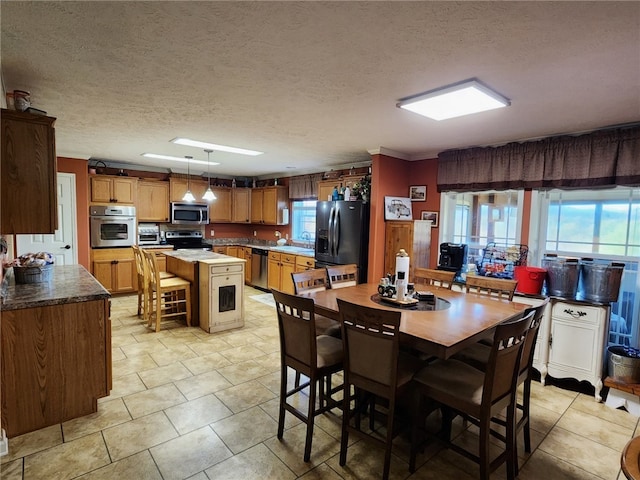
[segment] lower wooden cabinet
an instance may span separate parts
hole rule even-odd
[[[92,250],[92,274],[110,293],[125,293],[137,291],[137,272],[132,248],[115,248],[113,249],[96,249]]]
[[[295,261],[295,255],[288,254],[270,251],[268,257],[268,288],[273,288],[290,294],[294,294],[294,285],[291,275],[295,270],[296,266]]]
[[[245,284],[252,284],[252,249],[249,247],[243,247],[243,251],[245,262],[246,260],[245,267]]]
[[[313,257],[301,256],[296,256],[296,263],[295,270],[296,272],[303,271],[315,268],[315,260]]]

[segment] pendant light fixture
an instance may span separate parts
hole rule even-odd
[[[207,173],[208,182],[207,180],[208,188],[202,198],[203,200],[208,201],[212,201],[217,199],[217,198],[211,188],[210,181],[210,170],[209,166],[210,164],[210,160],[209,155],[214,151],[210,149],[206,149],[204,150],[207,154],[207,164],[208,168]]]
[[[182,199],[183,201],[188,202],[194,202],[195,198],[193,194],[191,193],[190,188],[190,160],[194,157],[190,156],[184,156],[187,160],[188,168],[188,182],[187,191],[184,195]]]

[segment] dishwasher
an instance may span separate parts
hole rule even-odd
[[[253,286],[263,289],[268,289],[268,250],[259,248],[252,248],[251,271],[251,282]]]

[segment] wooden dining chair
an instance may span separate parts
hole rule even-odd
[[[358,268],[356,264],[343,265],[327,266],[326,269],[329,280],[330,289],[342,288],[357,285],[358,281]]]
[[[350,432],[383,447],[385,451],[383,473],[383,480],[389,477],[392,442],[394,435],[394,416],[397,397],[406,391],[413,375],[424,363],[417,358],[400,352],[399,347],[399,329],[401,312],[367,307],[348,302],[338,298],[337,301],[341,320],[344,355],[344,379],[342,432],[339,464],[343,467],[346,463]],[[360,429],[360,415],[370,406],[369,416],[374,415],[375,405],[366,400],[370,394],[388,403],[385,441]],[[356,393],[355,409],[351,409],[351,397],[346,393],[351,391],[353,385]]]
[[[453,285],[456,272],[451,272],[442,270],[423,268],[414,268],[414,284],[423,284],[431,286],[440,286],[446,288],[451,289]]]
[[[324,335],[316,336],[316,331],[313,299],[292,295],[273,289],[271,289],[276,305],[280,343],[281,365],[281,380],[277,439],[283,439],[285,412],[289,412],[306,424],[306,437],[303,460],[307,463],[310,459],[314,422],[316,416],[341,405],[330,397],[343,387],[331,388],[331,376],[343,369],[343,343],[337,338]],[[305,388],[309,389],[307,409],[306,415],[287,400]],[[287,386],[289,368],[306,376],[308,381],[289,390]],[[316,401],[318,385],[320,390],[317,403]]]
[[[143,319],[147,317],[144,311],[148,296],[144,274],[145,265],[144,267],[145,260],[140,246],[134,245],[132,247],[136,266],[137,276],[137,296],[138,300],[137,311],[137,316],[143,315]],[[166,272],[160,272],[161,279],[174,277],[176,275]]]
[[[146,314],[147,325],[150,326],[155,323],[155,331],[159,333],[162,320],[179,316],[184,316],[186,320],[187,325],[191,327],[191,285],[189,281],[177,276],[169,278],[161,278],[160,272],[157,265],[157,260],[155,254],[152,250],[142,250],[145,260],[145,279],[148,296]]]
[[[328,285],[327,276],[327,272],[325,268],[318,268],[292,273],[295,294],[298,295],[305,293],[310,293],[327,290]],[[340,338],[340,324],[335,320],[319,315],[315,315],[316,333],[319,335],[324,334]]]
[[[413,386],[418,394],[419,401],[415,402],[412,410],[414,414],[410,458],[410,471],[414,472],[418,443],[419,425],[424,425],[424,413],[431,410],[424,408],[424,400],[441,407],[442,411],[442,436],[449,448],[479,464],[481,480],[489,480],[490,473],[502,464],[506,464],[507,478],[511,480],[515,478],[515,413],[517,382],[521,356],[527,333],[535,312],[531,313],[512,322],[499,324],[496,328],[485,373],[463,362],[454,359],[436,360],[418,372],[414,377]],[[460,445],[451,442],[451,423],[455,415],[460,415],[479,428],[479,455],[467,450]],[[506,409],[506,434],[502,435],[491,428],[491,419]],[[494,459],[490,460],[490,435],[504,441],[504,450]]]
[[[548,297],[539,305],[526,310],[525,315],[533,314],[526,339],[524,344],[519,366],[517,382],[517,387],[523,385],[522,403],[518,402],[515,407],[522,413],[516,424],[516,435],[523,430],[525,452],[531,453],[530,420],[530,408],[531,386],[533,375],[533,361],[539,328],[542,322],[545,308],[549,302]],[[478,342],[456,354],[452,358],[462,361],[486,373],[491,352],[491,346]],[[506,427],[504,420],[498,417],[491,419],[496,423]],[[515,467],[517,476],[518,471],[517,456],[517,441],[514,446],[516,462]]]
[[[517,285],[517,281],[513,280],[490,277],[486,277],[477,275],[467,275],[465,282],[465,288],[467,293],[474,293],[487,295],[512,300]]]

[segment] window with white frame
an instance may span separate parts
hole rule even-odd
[[[478,263],[481,259],[483,250],[490,242],[502,245],[511,245],[518,244],[521,230],[523,191],[502,191],[467,192],[463,193],[447,192],[442,194],[441,200],[443,207],[440,234],[440,241],[463,244],[468,244],[469,262]]]
[[[292,241],[301,244],[306,247],[310,248],[314,248],[316,227],[316,200],[301,200],[292,202],[292,212],[291,217],[292,227],[291,229]]]
[[[601,263],[623,262],[625,266],[621,281],[620,290],[617,302],[611,304],[610,343],[638,347],[640,300],[640,276],[638,272],[640,252],[640,188],[618,187],[610,189],[588,190],[554,190],[538,193],[532,204],[539,207],[532,217],[532,224],[538,225],[539,229],[531,228],[532,242],[536,242],[539,247],[538,261],[546,254],[550,253],[566,257],[590,257]]]

